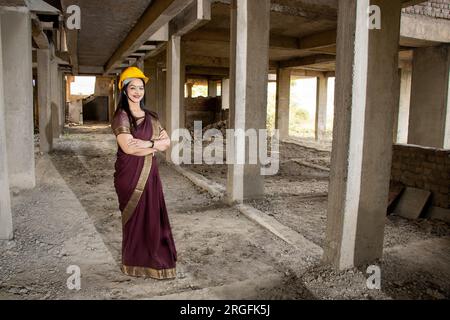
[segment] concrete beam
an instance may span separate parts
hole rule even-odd
[[[308,36],[304,37],[299,40],[299,49],[306,50],[317,50],[326,48],[335,47],[336,43],[337,31],[335,30],[331,30],[329,31],[321,32]]]
[[[210,43],[217,43],[229,46],[230,40],[230,33],[229,29],[208,29],[204,30],[197,30],[186,34],[181,41],[190,42],[202,41]],[[296,50],[300,49],[299,38],[272,34],[270,36],[270,49],[289,50]]]
[[[169,36],[182,36],[195,29],[205,24],[211,20],[211,0],[195,0],[179,14],[169,23]]]
[[[166,23],[156,32],[147,40],[152,41],[168,41],[169,39],[169,25],[170,24]]]
[[[186,55],[186,66],[207,67],[215,67],[228,68],[230,64],[230,62],[228,58],[213,57],[207,56],[196,55],[188,54],[190,55]]]
[[[402,16],[401,30],[401,34],[402,38],[408,38],[412,41],[422,40],[427,42],[444,43],[450,43],[450,21],[443,19],[437,19],[425,16],[404,14]],[[403,40],[404,43],[407,40]]]
[[[148,51],[156,49],[157,46],[155,45],[143,45],[138,49],[144,51]]]
[[[100,75],[102,75],[104,72],[104,68],[100,66],[95,66],[79,65],[78,68],[78,73],[81,74]]]
[[[227,77],[229,76],[229,68],[218,67],[214,68],[215,67],[197,67],[189,66],[187,67],[186,68],[186,74],[193,75],[206,75],[204,76],[211,75]]]
[[[104,68],[106,73],[116,68],[123,60],[141,47],[148,39],[188,6],[192,1],[180,0],[154,0],[147,9],[119,47],[107,62]]]
[[[295,69],[291,69],[291,76],[296,77],[302,77],[311,78],[324,76],[329,77],[327,74],[329,73],[326,73],[317,71],[309,70]]]
[[[303,67],[319,65],[324,63],[328,63],[336,61],[336,57],[332,55],[327,55],[319,54],[321,55],[316,55],[288,60],[282,61],[279,62],[279,67],[282,68],[286,68]]]
[[[37,13],[35,14],[52,15],[57,15],[61,14],[61,11],[42,0],[25,0],[25,2],[30,10],[30,12]]]

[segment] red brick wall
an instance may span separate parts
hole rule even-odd
[[[450,150],[436,149],[410,145],[396,144],[393,148],[392,170],[391,177],[392,181],[399,182],[408,187],[413,187],[430,191],[432,194],[432,205],[444,208],[450,208],[450,196],[449,192],[450,186]]]

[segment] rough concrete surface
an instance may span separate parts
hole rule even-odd
[[[13,219],[16,239],[0,243],[0,299],[399,299],[441,299],[450,297],[449,238],[449,226],[443,223],[425,220],[411,221],[396,216],[387,218],[384,259],[379,263],[382,269],[382,290],[369,290],[366,285],[366,268],[338,272],[322,265],[316,255],[309,256],[305,248],[290,245],[240,213],[236,207],[227,206],[219,199],[196,187],[160,158],[160,170],[170,219],[179,256],[176,279],[165,281],[128,277],[120,273],[121,235],[120,214],[112,180],[115,158],[116,144],[107,125],[87,125],[68,129],[61,139],[55,139],[55,151],[49,155],[36,154],[37,188],[12,194]],[[317,169],[300,166],[287,158],[301,158],[326,164],[325,153],[289,144],[283,157],[282,171],[277,176],[267,179],[265,199],[248,204],[273,217],[317,246],[323,242],[326,212],[327,173]],[[78,265],[81,269],[81,291],[69,290],[65,284],[69,275],[65,272],[69,265]],[[205,174],[219,184],[223,168],[219,166]]]

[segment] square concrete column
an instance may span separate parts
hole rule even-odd
[[[327,112],[328,87],[328,78],[324,76],[319,76],[317,79],[317,91],[316,106],[315,129],[315,139],[316,141],[324,139],[326,134]]]
[[[40,147],[40,151],[46,153],[50,152],[53,147],[53,133],[54,135],[52,116],[52,102],[51,77],[52,75],[51,70],[50,53],[49,49],[37,49],[37,76],[38,74],[37,82],[38,94],[39,116]]]
[[[217,97],[217,81],[215,80],[208,80],[208,96],[211,97]]]
[[[50,77],[51,99],[52,119],[53,137],[58,138],[62,135],[61,116],[62,111],[61,100],[60,75],[58,68],[58,64],[55,58],[54,52],[54,48],[51,44],[50,55]]]
[[[393,114],[398,102],[398,56],[401,4],[400,0],[348,0],[339,2],[337,38],[336,90],[333,138],[328,204],[326,239],[324,246],[324,261],[339,269],[343,269],[370,263],[382,256],[384,232],[391,169],[392,147]],[[367,22],[369,5],[378,5],[381,10],[381,29],[369,30]]]
[[[12,214],[11,209],[10,194],[8,172],[8,166],[6,142],[5,117],[4,86],[3,72],[0,72],[0,240],[11,240],[13,236]],[[2,15],[0,12],[0,70],[3,70],[2,40],[2,22],[1,24]]]
[[[108,107],[109,121],[111,122],[113,118],[115,110],[114,91],[114,80],[112,77],[109,86],[108,103]]]
[[[158,114],[160,118],[160,121],[163,126],[167,126],[166,117],[167,119],[166,112],[166,70],[164,62],[157,62],[156,85],[156,98],[157,96],[156,104],[157,108],[156,109]]]
[[[173,146],[178,140],[178,136],[174,135],[173,134],[176,130],[185,126],[184,104],[184,88],[185,68],[183,62],[181,43],[181,39],[180,36],[173,36],[168,40],[167,51],[167,63],[166,86],[166,128],[168,133],[172,138],[172,146],[166,153],[166,157],[167,161],[172,161],[171,156]]]
[[[135,64],[136,67],[143,71],[144,71],[145,65],[144,60],[143,58],[139,58],[139,60],[138,58]]]
[[[399,70],[400,83],[400,87],[399,106],[394,114],[395,117],[394,122],[394,142],[399,143],[406,144],[408,137],[409,114],[410,108],[411,86],[411,78],[412,74],[411,70],[405,69],[403,68]]]
[[[408,137],[408,143],[425,146],[439,148],[450,148],[450,116],[449,81],[450,59],[450,48],[447,44],[437,47],[418,48],[414,50],[411,89],[411,98]]]
[[[59,100],[60,110],[59,124],[60,128],[60,135],[62,135],[64,130],[65,119],[66,115],[65,104],[65,88],[64,84],[65,80],[64,73],[60,71],[58,71],[58,77],[59,83],[58,81],[59,92],[58,96]]]
[[[229,109],[230,107],[230,79],[226,78],[228,79],[223,79],[222,84],[222,89],[221,87],[222,93],[222,99],[221,97],[222,105],[222,109]]]
[[[281,140],[285,139],[289,137],[289,127],[290,105],[290,97],[291,75],[291,69],[283,69],[279,68],[277,71],[276,101],[276,114],[275,125],[276,129],[279,129],[280,137]]]
[[[230,128],[244,132],[250,129],[254,130],[258,133],[260,129],[266,129],[267,103],[267,91],[269,50],[270,10],[270,0],[233,0],[231,6],[231,20],[230,89],[230,113],[229,118]],[[232,143],[229,152],[227,149],[227,161],[232,162],[228,167],[227,190],[227,202],[240,202],[247,199],[259,198],[264,196],[264,178],[261,174],[261,166],[258,159],[257,164],[249,164],[249,150],[256,146],[254,142],[247,138],[241,139],[235,135]],[[239,164],[235,161],[241,156],[245,156],[245,164]],[[260,141],[257,136],[257,149],[267,141]]]
[[[33,188],[35,184],[34,136],[33,113],[32,61],[31,26],[30,14],[28,8],[20,7],[0,7],[3,57],[3,69],[5,113],[6,142],[7,148],[10,188],[25,189]]]
[[[148,59],[144,61],[144,72],[146,76],[150,78],[150,79],[146,86],[145,108],[158,113],[157,106],[157,67],[155,59]]]

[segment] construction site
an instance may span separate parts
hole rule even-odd
[[[0,299],[50,300],[54,299],[275,300],[447,300],[450,294],[450,0],[126,0],[0,0]],[[120,271],[122,240],[121,214],[113,182],[118,144],[110,126],[120,97],[118,83],[121,72],[129,66],[137,66],[150,79],[145,86],[145,109],[156,113],[173,142],[169,150],[157,155],[166,204],[178,253],[176,278],[168,281],[127,276]],[[200,136],[200,148],[231,142],[226,130],[267,130],[269,135],[233,144],[219,157],[222,162],[195,161],[178,163],[172,158],[180,129],[190,136]],[[236,163],[226,161],[248,154],[253,150],[272,156],[270,163]],[[74,289],[67,282],[74,267],[81,272],[81,285]],[[270,175],[262,172],[269,165],[276,169]],[[197,159],[195,149],[187,158]]]

